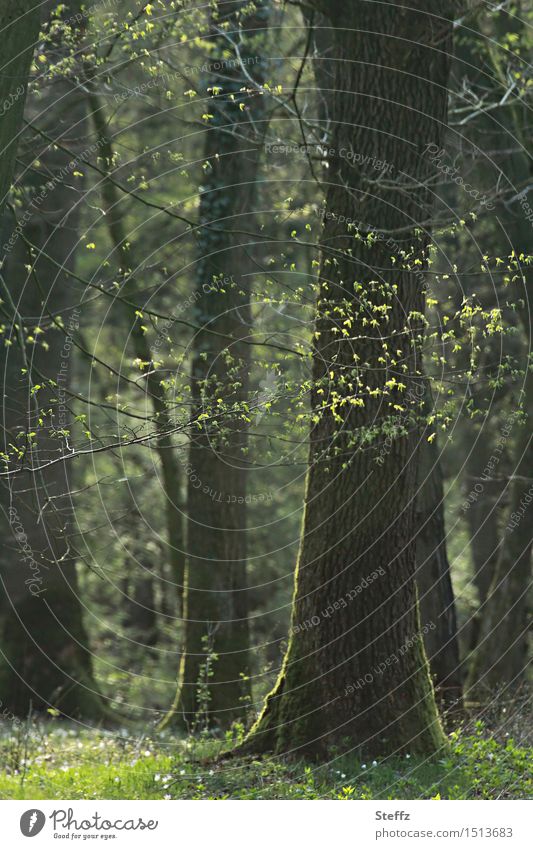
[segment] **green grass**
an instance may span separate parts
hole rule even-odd
[[[406,757],[382,762],[363,763],[355,757],[344,756],[320,767],[302,762],[287,763],[277,758],[216,760],[232,741],[229,734],[223,742],[207,738],[182,740],[169,734],[136,734],[126,730],[108,731],[84,728],[62,721],[49,721],[13,728],[6,724],[0,739],[0,799],[322,799],[489,799],[500,798],[523,799],[533,797],[532,748],[516,745],[511,738],[498,742],[489,736],[480,722],[470,734],[454,733],[451,737],[450,751],[444,758],[430,762]]]

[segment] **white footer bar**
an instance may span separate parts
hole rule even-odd
[[[0,843],[7,849],[15,847],[89,846],[140,847],[207,849],[230,847],[234,849],[292,849],[334,846],[344,849],[366,849],[371,846],[430,849],[434,846],[503,847],[510,849],[531,849],[533,845],[533,803],[526,801],[227,801],[115,801],[3,801],[0,808],[1,824]]]

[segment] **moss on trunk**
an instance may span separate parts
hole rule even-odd
[[[441,16],[436,27],[430,2],[411,8],[354,2],[319,8],[328,16],[336,67],[335,82],[328,101],[332,128],[315,338],[312,403],[314,410],[302,540],[297,570],[290,641],[280,676],[244,746],[249,752],[268,751],[327,759],[335,752],[356,749],[366,754],[383,755],[404,752],[433,755],[445,744],[423,645],[415,583],[417,449],[424,394],[421,355],[423,338],[424,276],[430,239],[427,220],[431,218],[431,166],[423,151],[430,145],[440,145],[447,115],[447,84],[452,44],[452,22]],[[444,4],[450,17],[456,4]]]

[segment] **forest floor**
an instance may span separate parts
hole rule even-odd
[[[274,757],[217,760],[217,756],[231,745],[243,732],[239,728],[220,741],[207,736],[181,739],[167,732],[156,733],[122,728],[111,730],[95,729],[58,719],[24,723],[8,722],[0,723],[0,799],[299,799],[533,799],[533,747],[504,731],[492,732],[479,721],[466,730],[451,733],[449,750],[441,759],[421,761],[406,754],[400,759],[365,762],[353,754],[340,756],[326,765],[318,766],[300,761],[289,763]]]

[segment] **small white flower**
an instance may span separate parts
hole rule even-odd
[[[171,795],[167,794],[164,797],[165,800],[170,800],[172,798]]]
[[[341,776],[342,779],[345,779],[346,778],[346,774],[342,773]]]
[[[180,775],[184,775],[185,774],[185,770],[183,769],[181,770],[180,771]]]
[[[366,769],[367,767],[367,765],[366,764],[362,764],[361,767],[362,769]]]
[[[406,759],[410,759],[411,755],[410,757],[410,754],[406,754]]]
[[[154,780],[155,782],[159,782],[161,778],[161,775],[159,774],[155,774],[154,776]]]
[[[372,762],[372,766],[375,767],[377,766],[377,761],[375,760]]]

